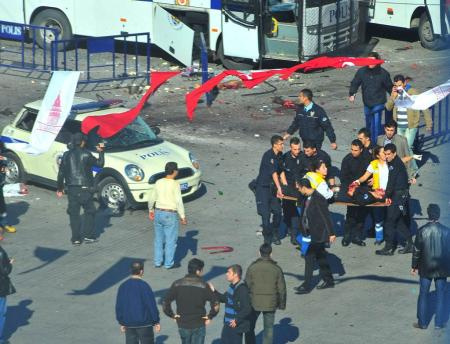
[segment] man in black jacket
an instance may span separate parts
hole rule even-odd
[[[372,135],[372,142],[375,142],[381,130],[381,125],[382,115],[385,105],[387,99],[386,95],[391,93],[393,86],[390,75],[388,72],[379,65],[371,65],[361,68],[357,71],[351,83],[349,93],[349,101],[353,103],[359,87],[362,86],[362,94],[364,109],[366,128],[369,129]],[[375,52],[368,53],[368,58],[376,59],[380,59],[379,54]]]
[[[219,301],[225,304],[224,324],[221,336],[221,344],[242,344],[243,334],[249,331],[250,327],[250,322],[249,318],[252,312],[249,290],[246,284],[242,279],[242,267],[237,264],[231,266],[227,268],[226,279],[230,284],[226,292],[222,294],[215,290],[214,292]]]
[[[336,136],[330,121],[324,109],[312,101],[313,97],[312,91],[308,89],[302,89],[299,94],[299,99],[300,105],[297,105],[296,110],[296,114],[292,123],[287,130],[283,138],[286,139],[297,130],[299,130],[299,135],[303,142],[303,143],[307,140],[313,141],[317,149],[320,149],[323,143],[325,133],[330,141],[332,150],[337,150]]]
[[[396,153],[396,146],[391,143],[385,145],[384,150],[389,169],[388,182],[385,193],[386,201],[389,205],[387,209],[384,231],[385,237],[385,248],[376,251],[376,255],[393,255],[395,250],[394,243],[396,230],[406,239],[406,246],[397,252],[401,254],[411,253],[413,248],[411,234],[407,225],[409,222],[407,218],[408,212],[407,213],[409,198],[409,180],[407,171],[405,165]]]
[[[327,253],[325,249],[325,244],[329,242],[334,242],[336,238],[333,228],[333,224],[331,218],[328,208],[328,202],[324,197],[311,187],[310,181],[304,178],[299,181],[299,190],[307,198],[302,217],[302,225],[303,235],[311,237],[311,242],[305,257],[305,280],[301,286],[294,288],[297,294],[305,294],[310,292],[315,262],[317,260],[319,267],[320,274],[324,282],[316,287],[319,289],[334,288],[334,281],[329,263],[327,261]]]
[[[341,166],[341,173],[340,177],[341,183],[341,194],[346,193],[350,185],[364,174],[370,162],[367,155],[363,154],[364,146],[360,140],[357,139],[352,141],[351,146],[351,152],[344,157]],[[364,246],[366,245],[362,238],[362,232],[365,220],[368,214],[368,209],[364,206],[347,206],[346,218],[344,228],[344,236],[342,240],[342,246],[348,246],[351,242],[359,246]]]
[[[322,161],[324,162],[328,172],[326,178],[328,184],[331,189],[335,184],[335,169],[331,163],[331,159],[330,155],[321,149],[318,149],[312,141],[305,141],[303,144],[303,154],[300,155],[300,165],[304,168],[299,178],[301,178],[308,172],[313,170],[312,166],[315,161]]]
[[[12,270],[12,265],[15,259],[10,259],[7,254],[5,250],[0,246],[0,342],[2,337],[6,318],[7,304],[7,296],[15,293],[15,289],[11,283],[9,276]]]
[[[450,307],[445,298],[447,278],[450,276],[450,228],[443,225],[438,222],[440,217],[440,207],[436,204],[429,204],[427,211],[430,222],[419,229],[415,239],[412,258],[412,268],[411,272],[414,276],[418,270],[420,277],[420,290],[417,307],[417,312],[418,322],[413,324],[414,328],[426,329],[427,325],[426,321],[429,303],[428,299],[430,287],[433,280],[435,281],[436,296],[435,329],[442,329],[445,325],[445,313]]]
[[[62,197],[65,188],[68,196],[68,212],[70,220],[70,224],[72,232],[72,236],[71,240],[74,245],[80,245],[82,241],[80,209],[82,206],[84,210],[84,243],[91,243],[96,242],[94,230],[94,222],[96,209],[93,201],[94,185],[94,179],[92,169],[94,166],[103,167],[104,163],[104,147],[100,143],[96,148],[99,153],[99,159],[95,158],[89,150],[85,148],[86,139],[80,132],[73,136],[71,145],[69,150],[65,152],[61,160],[57,180],[57,198]]]
[[[217,314],[219,310],[219,303],[210,286],[201,277],[203,273],[204,261],[194,258],[188,262],[188,274],[181,279],[177,280],[172,284],[163,301],[163,310],[166,315],[176,321],[179,329],[179,333],[183,344],[203,344],[205,339],[206,332],[205,325],[208,325]],[[210,312],[206,314],[205,303],[210,302]],[[171,303],[175,301],[177,306],[176,313],[172,310]]]

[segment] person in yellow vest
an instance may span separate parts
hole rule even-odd
[[[334,194],[328,185],[326,181],[326,177],[328,172],[325,162],[321,160],[315,160],[311,165],[311,171],[306,173],[305,178],[309,180],[312,188],[317,191],[328,200],[332,198]]]
[[[356,179],[356,183],[361,184],[372,178],[372,189],[377,192],[384,192],[387,186],[389,173],[389,169],[386,161],[386,157],[384,152],[384,148],[380,146],[375,146],[373,153],[375,160],[371,161],[364,175],[357,180]],[[373,211],[373,217],[375,221],[375,231],[376,239],[375,244],[378,245],[383,242],[383,224],[385,216],[385,209],[382,207],[376,207]]]

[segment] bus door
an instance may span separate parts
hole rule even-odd
[[[259,46],[258,11],[258,0],[222,0],[222,38],[224,55],[229,56],[258,60],[260,56]]]

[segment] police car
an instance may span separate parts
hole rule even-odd
[[[183,197],[197,192],[201,184],[201,174],[199,163],[190,152],[157,136],[160,128],[150,127],[139,115],[134,121],[115,135],[103,141],[105,145],[105,161],[104,168],[94,168],[95,179],[101,202],[112,209],[136,207],[145,203],[148,199],[149,192],[157,180],[165,176],[164,171],[165,164],[170,161],[178,163],[179,173],[177,177]],[[101,116],[107,114],[123,112],[127,109],[110,101],[96,101],[75,97],[71,112],[55,141],[46,153],[35,156],[15,150],[7,143],[24,142],[29,142],[32,129],[38,113],[42,100],[35,101],[24,106],[12,123],[3,129],[1,139],[5,143],[7,150],[6,154],[8,171],[7,176],[7,183],[16,183],[22,181],[30,181],[56,188],[56,183],[60,160],[63,154],[67,150],[72,134],[80,132],[82,120],[88,116]],[[95,146],[100,138],[89,135],[86,146],[97,157]]]

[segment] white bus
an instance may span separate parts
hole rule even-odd
[[[90,36],[101,36],[116,35],[122,32],[135,33],[149,32],[152,43],[160,47],[182,63],[189,66],[192,62],[193,43],[199,32],[203,32],[206,38],[208,49],[213,52],[227,68],[249,68],[265,59],[276,59],[298,61],[322,54],[334,52],[347,47],[357,42],[358,38],[359,9],[357,0],[152,0],[7,0],[0,3],[0,20],[56,28],[61,32],[60,39],[70,39],[73,35]],[[48,36],[38,35],[38,43],[53,39],[51,31],[46,31]]]
[[[442,49],[448,44],[450,31],[450,0],[408,0],[396,1],[374,0],[366,0],[365,3],[368,8],[366,13],[369,15],[365,20],[369,23],[378,24],[409,29],[417,29],[422,46],[428,49],[435,50]]]

